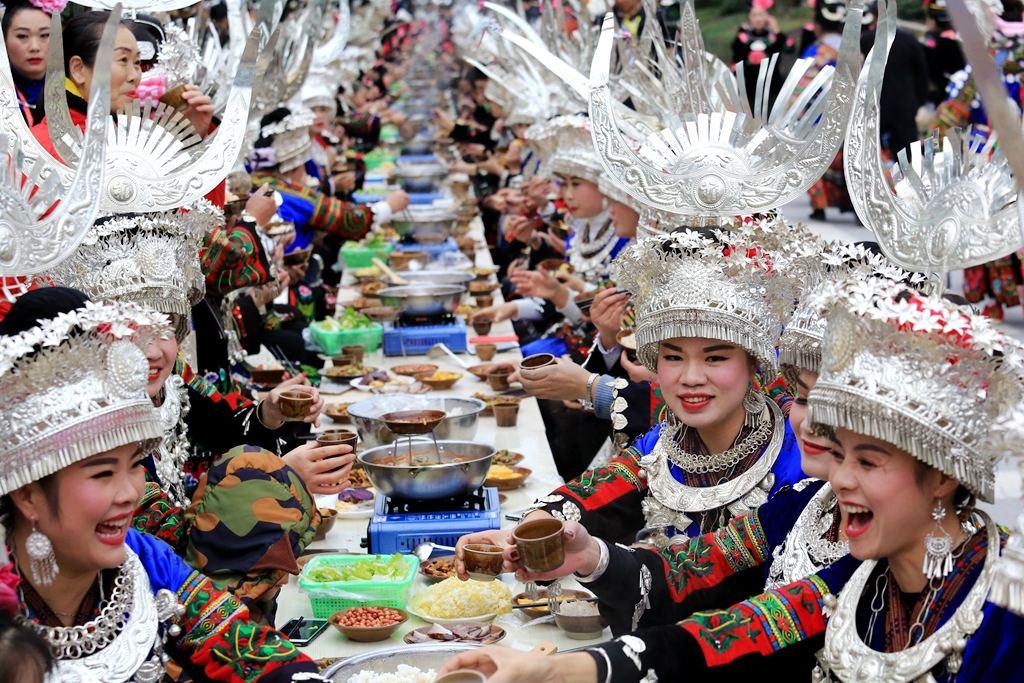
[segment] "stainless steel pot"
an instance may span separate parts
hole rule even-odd
[[[478,648],[479,644],[455,643],[427,644],[405,645],[366,652],[349,657],[328,667],[324,673],[325,677],[339,683],[346,683],[350,678],[362,672],[381,673],[394,673],[401,664],[415,667],[423,671],[439,670],[456,654]]]
[[[378,492],[391,497],[415,500],[433,500],[460,496],[477,489],[484,483],[495,451],[493,447],[466,441],[435,441],[418,437],[411,439],[406,437],[395,443],[364,450],[357,457],[369,479]]]
[[[349,406],[349,415],[355,425],[363,446],[367,448],[392,444],[396,437],[380,418],[386,413],[404,410],[444,410],[448,415],[434,430],[435,437],[440,440],[471,441],[476,435],[478,418],[487,406],[484,402],[473,398],[437,398],[402,394],[404,395],[384,395],[357,402]]]
[[[452,285],[465,285],[474,279],[474,274],[465,272],[432,270],[422,270],[418,271],[402,271],[397,274],[401,277],[406,279],[413,284]]]
[[[391,287],[378,291],[377,296],[385,306],[393,306],[410,315],[436,315],[444,313],[454,313],[459,304],[466,287],[461,285],[437,285],[418,284],[403,286]]]

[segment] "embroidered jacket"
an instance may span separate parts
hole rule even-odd
[[[648,481],[641,473],[640,459],[652,452],[660,437],[662,424],[657,424],[606,466],[585,472],[578,478],[557,489],[552,494],[541,499],[539,507],[560,518],[576,519],[594,535],[613,541],[625,540],[631,542],[635,534],[646,525],[640,504],[648,494]],[[792,485],[804,478],[800,465],[800,455],[795,436],[786,420],[785,433],[780,452],[771,470],[775,480],[768,494],[770,498],[785,485]],[[702,531],[696,522],[684,531],[689,537],[700,535]],[[675,464],[669,466],[675,479],[682,481],[685,475]]]
[[[629,683],[644,680],[738,680],[742,676],[784,676],[784,680],[807,680],[815,666],[815,655],[824,645],[828,619],[825,607],[826,597],[839,594],[860,564],[849,555],[812,576],[740,602],[727,609],[699,612],[676,624],[640,630],[591,649],[599,670],[599,680]],[[962,683],[1016,679],[1024,662],[1024,619],[988,602],[983,604],[981,624],[967,639],[959,672],[946,671],[944,661],[928,672],[937,683]],[[925,638],[950,620],[980,576],[988,547],[983,532],[971,540],[937,595],[925,628]],[[870,635],[863,632],[871,614],[871,590],[859,597],[856,621],[860,639],[875,652],[900,652],[905,645],[894,641],[893,634],[908,634],[904,601],[887,599]],[[872,586],[887,564],[880,560],[865,585]],[[1005,533],[999,539],[1005,545]]]
[[[271,175],[256,174],[253,178],[253,186],[258,187],[266,183],[282,197],[283,203],[277,211],[282,219],[295,225],[296,238],[288,248],[289,251],[305,249],[312,243],[314,231],[322,231],[347,239],[357,240],[365,236],[372,226],[373,212],[369,206],[352,204]]]
[[[290,682],[297,673],[317,673],[317,667],[277,630],[256,624],[250,619],[248,611],[234,596],[215,587],[209,579],[187,565],[163,542],[129,529],[125,543],[137,556],[147,576],[153,593],[166,589],[174,593],[185,610],[179,621],[181,635],[167,639],[167,650],[177,664],[196,680],[236,682]],[[39,622],[41,615],[29,610],[28,617]]]

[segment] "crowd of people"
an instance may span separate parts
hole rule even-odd
[[[563,521],[565,563],[550,573],[527,572],[509,528],[470,534],[458,542],[457,571],[467,579],[462,549],[471,542],[499,545],[506,570],[525,582],[573,577],[591,589],[614,638],[585,650],[552,657],[491,647],[455,655],[445,670],[476,669],[495,682],[718,680],[775,672],[798,680],[989,681],[1019,677],[1024,625],[1024,530],[999,526],[986,514],[1001,459],[1020,456],[1024,424],[1024,347],[991,318],[1020,301],[1021,185],[998,138],[1021,132],[989,129],[977,66],[966,62],[943,1],[930,1],[925,42],[896,27],[895,1],[817,0],[812,32],[795,47],[759,0],[733,42],[733,65],[706,52],[693,2],[495,3],[382,0],[208,3],[5,0],[0,57],[0,197],[0,425],[7,436],[0,450],[0,681],[324,681],[315,663],[274,627],[278,595],[322,521],[313,496],[344,490],[355,457],[352,447],[309,440],[325,405],[317,387],[322,361],[308,328],[335,315],[346,243],[396,237],[389,227],[411,204],[406,191],[362,192],[375,155],[425,138],[457,182],[469,182],[501,287],[501,302],[471,311],[469,321],[512,322],[523,354],[551,353],[557,361],[513,376],[538,402],[562,485],[536,501],[522,519]],[[969,2],[1010,101],[1019,105],[1021,2]],[[806,192],[818,218],[831,206],[855,214],[875,240],[845,245],[818,237],[780,209]],[[424,59],[444,86],[446,106],[410,115],[407,77]],[[263,388],[245,357],[269,353],[288,373],[279,385]],[[283,395],[298,390],[310,398],[300,415],[284,409]],[[953,269],[966,269],[963,296],[944,287]]]

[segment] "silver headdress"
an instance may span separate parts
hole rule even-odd
[[[136,103],[116,116],[107,119],[107,181],[100,208],[107,213],[162,211],[191,204],[216,187],[228,173],[243,141],[248,114],[258,34],[254,33],[247,44],[244,57],[236,72],[228,105],[218,130],[204,141],[200,141],[186,118],[162,105],[141,107]],[[50,45],[45,94],[47,120],[54,145],[64,162],[54,162],[54,173],[66,188],[84,154],[82,132],[71,122],[64,91],[63,52],[60,40]],[[0,130],[20,139],[25,155],[32,159],[45,158],[46,152],[27,128],[17,108],[6,52],[0,51]],[[51,35],[61,35],[60,14],[54,14]]]
[[[222,212],[204,199],[184,211],[109,216],[99,220],[79,250],[52,273],[53,282],[82,290],[92,299],[129,301],[149,306],[163,313],[188,316],[192,308],[205,294],[205,282],[199,259],[199,250],[205,234],[224,221]]]
[[[909,292],[902,285],[870,278],[836,285],[823,291],[820,310],[828,322],[819,377],[810,395],[809,421],[835,428],[844,428],[889,442],[962,483],[983,500],[992,501],[995,465],[1003,454],[990,442],[993,424],[1021,404],[1024,378],[1020,345],[992,327],[989,321],[938,297]]]
[[[5,398],[0,410],[0,428],[6,436],[0,448],[0,495],[4,495],[97,453],[137,441],[144,442],[160,438],[162,431],[158,414],[146,392],[148,365],[143,348],[155,337],[170,334],[164,315],[138,305],[88,302],[82,309],[62,314],[16,336],[0,336],[0,394]]]
[[[852,0],[833,77],[833,70],[824,68],[800,94],[795,93],[812,60],[798,60],[771,108],[765,95],[776,60],[762,62],[754,110],[749,108],[741,73],[717,83],[710,79],[707,59],[692,2],[683,3],[680,36],[684,79],[673,94],[678,108],[663,112],[661,124],[654,132],[637,138],[627,133],[616,111],[608,76],[615,20],[607,15],[590,72],[590,115],[595,146],[610,178],[639,201],[652,208],[686,217],[693,225],[770,211],[800,194],[827,169],[843,141],[859,69],[860,0]]]
[[[613,263],[613,277],[618,284],[633,293],[636,316],[635,334],[639,360],[653,372],[656,368],[660,342],[677,337],[696,337],[723,340],[744,348],[756,359],[762,369],[777,369],[776,352],[782,321],[789,312],[794,296],[791,282],[774,269],[771,254],[738,234],[717,232],[712,236],[688,230],[645,238],[623,251]]]
[[[806,255],[790,262],[797,271],[787,270],[787,276],[799,280],[803,288],[803,293],[783,328],[779,346],[779,364],[785,366],[792,366],[801,370],[817,373],[820,367],[823,341],[826,329],[826,321],[817,308],[821,290],[831,284],[853,279],[880,278],[892,281],[905,282],[916,290],[924,286],[925,275],[906,272],[879,255],[871,252],[861,245],[848,245],[817,240],[807,244]]]
[[[313,115],[309,110],[301,109],[293,111],[286,117],[280,121],[263,126],[259,130],[259,138],[272,140],[269,146],[257,147],[250,152],[249,163],[255,170],[276,167],[284,173],[305,164],[311,157],[311,141],[309,129],[313,122]]]
[[[556,144],[550,156],[546,161],[546,169],[553,174],[577,177],[597,184],[603,173],[603,170],[591,140],[589,119],[583,115],[558,116],[545,124]]]
[[[949,130],[945,138],[931,137],[898,154],[898,162],[892,169],[892,183],[887,179],[885,165],[880,152],[879,123],[879,103],[887,55],[895,36],[895,10],[883,12],[876,34],[876,45],[867,59],[866,75],[857,86],[853,125],[848,130],[844,161],[851,200],[862,221],[873,231],[883,252],[897,264],[910,270],[941,273],[978,264],[1002,257],[1024,246],[1019,210],[1018,187],[1001,149],[997,149],[994,135],[984,142],[970,131]],[[880,9],[891,2],[880,1]]]

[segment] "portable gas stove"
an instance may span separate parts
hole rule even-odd
[[[442,314],[430,316],[410,316],[402,314],[392,323],[386,324],[383,336],[383,351],[385,356],[422,355],[427,353],[433,345],[444,342],[453,352],[467,351],[466,325],[462,320],[449,314]]]
[[[373,515],[368,525],[367,542],[368,551],[374,554],[411,553],[416,546],[426,541],[454,547],[460,537],[469,533],[500,528],[500,505],[497,488],[482,487],[462,497],[434,500],[413,500],[395,499],[381,495],[376,497]]]

